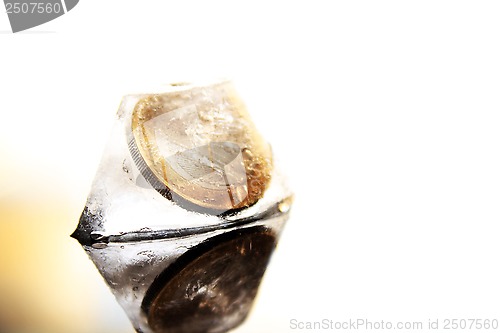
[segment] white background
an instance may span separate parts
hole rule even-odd
[[[68,207],[68,218],[57,225],[57,237],[51,238],[58,250],[47,253],[43,242],[23,255],[43,263],[51,255],[62,256],[48,268],[38,270],[32,277],[35,287],[20,290],[18,295],[32,292],[33,311],[54,307],[51,321],[27,316],[25,321],[40,325],[32,332],[48,332],[53,321],[53,332],[132,332],[131,327],[78,243],[65,238],[75,227],[122,95],[141,87],[200,77],[232,77],[258,126],[273,148],[297,193],[292,215],[265,279],[259,299],[249,320],[237,332],[291,332],[290,319],[303,321],[365,319],[393,321],[464,318],[500,319],[499,221],[500,217],[500,4],[496,1],[255,1],[111,1],[81,0],[77,7],[62,17],[23,33],[11,34],[6,14],[0,13],[0,199],[3,203],[24,202],[26,211],[36,203]],[[0,266],[1,278],[16,287],[12,271]],[[77,321],[78,316],[92,312],[93,318]],[[31,241],[20,239],[16,244],[27,247]],[[32,220],[35,230],[41,221]],[[42,289],[52,296],[37,292]]]

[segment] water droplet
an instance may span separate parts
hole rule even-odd
[[[293,197],[288,197],[279,203],[278,208],[282,213],[286,213],[290,210],[292,202],[293,202]]]

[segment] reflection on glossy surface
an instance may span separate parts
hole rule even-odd
[[[276,245],[276,238],[271,230],[261,227],[253,227],[238,230],[211,238],[195,247],[184,254],[161,274],[151,286],[143,302],[143,309],[147,312],[149,324],[155,333],[185,333],[224,332],[240,324],[246,317],[255,297],[262,277],[266,269],[268,261]]]

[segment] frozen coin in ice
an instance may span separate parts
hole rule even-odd
[[[238,326],[248,315],[271,256],[289,215],[293,195],[277,164],[273,163],[270,147],[262,138],[251,121],[244,106],[230,82],[218,82],[201,85],[174,85],[145,93],[126,95],[122,100],[117,117],[77,227],[72,236],[78,240],[94,263],[129,318],[137,333],[224,333]]]
[[[272,168],[272,154],[269,145],[264,141],[251,120],[243,103],[229,82],[221,82],[205,86],[182,86],[177,90],[165,93],[145,96],[135,105],[132,115],[130,146],[135,161],[149,183],[163,195],[181,204],[186,204],[208,213],[219,213],[250,206],[262,197],[270,181]]]

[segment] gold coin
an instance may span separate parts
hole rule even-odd
[[[161,193],[168,198],[208,212],[218,213],[246,207],[255,203],[262,197],[271,180],[272,162],[272,155],[270,147],[261,136],[251,120],[243,103],[229,82],[221,82],[206,86],[181,86],[176,90],[166,93],[150,95],[141,99],[135,106],[132,116],[132,139],[130,143],[133,156],[147,180]]]

